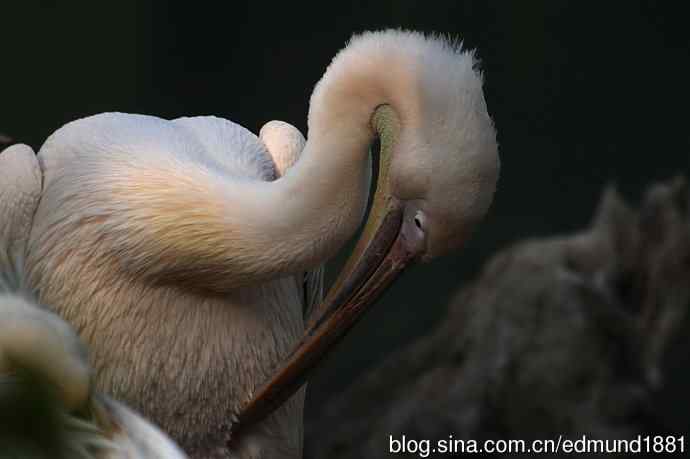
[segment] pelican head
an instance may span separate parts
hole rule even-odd
[[[461,246],[475,225],[485,214],[492,200],[499,172],[499,165],[495,129],[487,111],[482,89],[482,76],[477,70],[473,53],[462,50],[460,44],[436,37],[426,37],[418,33],[397,31],[369,32],[356,37],[339,53],[314,91],[310,116],[310,132],[322,130],[323,119],[332,122],[318,108],[337,104],[329,98],[339,98],[337,105],[345,111],[348,105],[368,106],[362,100],[369,92],[380,91],[388,104],[377,107],[371,119],[371,128],[388,143],[384,148],[384,161],[390,161],[388,194],[402,203],[405,210],[404,224],[409,227],[409,234],[419,239],[421,260],[427,261]],[[364,95],[348,98],[332,80],[346,81],[349,88],[358,87]],[[373,68],[386,69],[386,81],[357,81],[374,72]]]

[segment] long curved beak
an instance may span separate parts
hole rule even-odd
[[[381,148],[378,182],[371,210],[359,241],[336,281],[324,300],[312,313],[303,336],[293,352],[289,355],[271,379],[261,387],[239,415],[231,430],[234,434],[241,427],[258,421],[273,411],[298,390],[306,381],[308,374],[374,303],[386,289],[418,256],[406,241],[406,235],[402,228],[404,209],[402,203],[391,195],[389,177],[392,149],[399,127],[397,116],[391,107],[384,105],[377,109],[371,122],[380,136]]]

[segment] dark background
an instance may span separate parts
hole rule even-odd
[[[184,115],[212,114],[228,118],[256,132],[270,119],[285,119],[305,132],[309,95],[332,57],[354,31],[398,27],[445,33],[463,38],[466,47],[477,48],[485,76],[487,104],[498,129],[503,172],[492,211],[464,252],[415,269],[405,275],[328,360],[311,383],[307,414],[355,379],[359,371],[379,361],[392,350],[426,332],[442,317],[451,294],[473,277],[490,254],[518,239],[571,232],[587,224],[604,183],[611,181],[634,203],[647,183],[689,170],[690,34],[687,29],[687,12],[674,2],[488,1],[364,1],[309,4],[225,1],[213,6],[199,2],[150,2],[123,0],[116,2],[4,2],[0,10],[0,131],[37,149],[48,134],[69,120],[104,111],[138,112],[172,118]],[[660,400],[674,424],[690,432],[687,347],[678,346],[668,355],[669,380]]]

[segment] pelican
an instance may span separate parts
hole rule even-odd
[[[67,405],[97,392],[125,404],[162,429],[192,458],[301,458],[305,376],[409,263],[433,259],[463,245],[492,202],[499,171],[496,136],[483,96],[481,76],[472,53],[445,39],[413,32],[387,30],[356,35],[332,61],[310,98],[307,140],[290,124],[271,121],[256,135],[229,120],[207,116],[166,120],[151,116],[107,112],[68,123],[49,137],[35,156],[28,146],[14,146],[0,155],[0,257],[3,285],[28,293],[71,326],[89,350],[88,371],[80,367],[53,380]],[[373,204],[357,247],[327,297],[321,301],[321,266],[354,235],[365,216],[371,177],[370,147],[378,136],[381,142],[379,174]]]

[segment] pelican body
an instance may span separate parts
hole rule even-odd
[[[27,252],[28,279],[41,300],[76,328],[90,351],[97,389],[131,406],[168,432],[191,456],[210,457],[228,441],[227,428],[247,398],[291,350],[303,332],[303,271],[254,284],[223,286],[223,277],[211,274],[219,260],[203,259],[205,252],[234,256],[218,245],[231,229],[217,228],[212,206],[226,200],[251,205],[251,196],[225,196],[222,189],[215,198],[208,192],[213,180],[235,180],[250,183],[275,179],[270,154],[250,132],[228,121],[205,117],[167,121],[152,117],[112,113],[83,119],[64,127],[46,141],[38,156],[44,167],[44,192],[36,213]],[[271,415],[262,426],[269,441],[258,441],[265,457],[299,457],[301,449],[302,424],[303,391]],[[146,253],[152,241],[164,248],[177,243],[189,245],[192,254]],[[142,265],[130,265],[131,257],[140,258]],[[166,260],[172,264],[168,270],[158,271]],[[194,236],[183,234],[187,229],[201,232]],[[201,262],[196,273],[184,273]],[[191,188],[179,187],[173,176]],[[208,138],[228,143],[209,144]],[[226,145],[236,146],[231,151],[223,150]],[[90,143],[74,149],[81,141]]]
[[[87,346],[96,390],[134,408],[172,437],[192,457],[301,458],[304,376],[409,262],[430,259],[462,245],[491,202],[499,170],[495,133],[482,93],[482,80],[472,54],[442,39],[411,32],[387,31],[356,36],[334,59],[311,96],[307,139],[287,123],[271,122],[257,136],[237,124],[215,117],[182,118],[170,121],[151,116],[106,113],[71,122],[51,135],[34,158],[28,147],[14,146],[11,162],[7,151],[0,155],[0,164],[20,168],[26,176],[23,207],[12,200],[0,208],[16,225],[4,241],[6,280],[33,294],[39,302],[68,322]],[[376,197],[360,246],[331,293],[320,306],[320,267],[356,232],[364,216],[371,176],[369,148],[377,136],[382,138],[381,164]],[[0,176],[0,189],[16,190],[19,186]],[[316,311],[305,321],[304,310]]]

